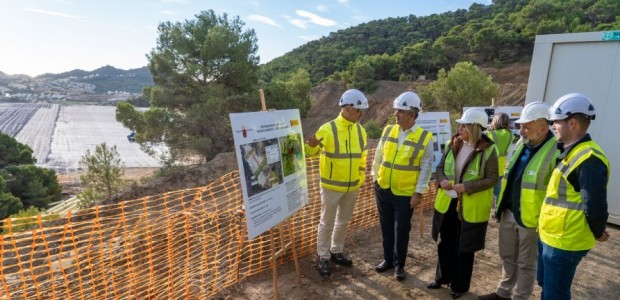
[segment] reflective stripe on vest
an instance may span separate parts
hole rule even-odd
[[[492,197],[492,193],[493,187],[473,194],[462,193],[462,212],[464,220],[469,223],[479,223],[488,221],[490,216]],[[485,177],[484,171],[487,161],[491,155],[496,150],[493,144],[483,152],[477,152],[472,160],[471,160],[463,171],[463,182],[474,181]],[[453,186],[455,182],[455,159],[454,154],[447,143],[446,149],[450,149],[444,161],[444,173],[450,182]],[[435,203],[435,209],[441,213],[445,213],[448,209],[452,199],[442,188],[438,188]]]
[[[384,129],[382,137],[380,141],[383,146],[383,155],[377,176],[377,181],[380,187],[384,189],[390,188],[393,194],[401,196],[410,196],[414,194],[420,170],[420,162],[424,153],[424,150],[432,139],[432,134],[420,127],[416,127],[415,131],[409,132],[406,138],[400,146],[398,146],[400,126],[390,125]]]
[[[567,179],[570,173],[592,155],[598,158],[606,165],[609,176],[609,162],[599,145],[592,141],[588,141],[575,145],[570,152],[556,167],[552,173],[544,202],[541,209],[539,224],[539,232],[541,240],[547,244],[556,248],[569,251],[578,251],[591,249],[595,244],[595,238],[588,225],[585,214],[585,206],[580,194],[570,183]]]
[[[365,158],[364,152],[367,146],[364,138],[363,129],[359,123],[354,124],[347,121],[341,115],[336,119],[322,126],[320,130],[328,129],[324,136],[322,148],[322,154],[320,158],[320,176],[321,186],[328,189],[340,192],[346,192],[356,190],[363,184],[365,177],[365,160],[363,163],[361,158]],[[341,142],[338,132],[338,126],[346,126],[349,136]],[[352,130],[351,126],[355,126],[357,130]]]
[[[550,176],[555,164],[555,160],[560,154],[557,148],[557,139],[553,137],[546,141],[530,160],[525,168],[521,177],[521,185],[520,214],[521,220],[524,226],[530,228],[537,228],[541,208],[546,192]],[[524,146],[521,141],[518,140],[514,154],[510,160],[508,170],[512,170],[516,162],[521,157],[517,154],[520,154]],[[503,201],[504,193],[507,183],[507,178],[503,177],[497,206],[499,207]]]

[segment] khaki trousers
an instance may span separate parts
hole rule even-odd
[[[352,216],[356,197],[358,190],[344,193],[322,188],[320,188],[321,202],[321,214],[320,221],[317,232],[317,253],[320,258],[330,259],[331,253],[342,253],[343,251],[347,225]]]
[[[502,297],[516,299],[528,299],[533,290],[537,268],[537,260],[538,250],[537,246],[538,234],[535,228],[528,228],[520,226],[515,220],[513,213],[507,209],[502,212],[499,230],[499,250],[502,261],[502,278],[496,290],[496,294]]]

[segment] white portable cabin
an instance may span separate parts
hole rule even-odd
[[[608,187],[608,203],[610,216],[608,222],[620,225],[620,45],[620,31],[610,31],[606,32],[595,32],[543,35],[536,36],[526,96],[526,103],[537,101],[543,101],[551,105],[562,95],[572,92],[580,92],[590,97],[594,103],[596,111],[596,118],[591,124],[588,131],[592,137],[604,150],[610,162],[611,168],[610,181]]]

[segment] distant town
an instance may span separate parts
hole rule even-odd
[[[24,75],[8,75],[0,71],[0,102],[25,102],[29,103],[44,102],[82,101],[86,102],[113,103],[142,95],[142,88],[154,84],[146,67],[124,71],[110,66],[106,66],[92,71],[75,70],[59,74],[46,74],[35,77]]]

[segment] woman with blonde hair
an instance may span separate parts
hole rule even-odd
[[[440,184],[435,201],[435,209],[433,218],[432,237],[437,242],[438,260],[435,278],[426,288],[433,289],[438,289],[443,285],[449,285],[451,289],[451,296],[455,299],[468,292],[470,285],[475,252],[484,248],[486,232],[492,204],[492,190],[498,180],[498,163],[496,149],[492,140],[482,133],[482,129],[487,126],[487,116],[485,112],[479,109],[469,109],[456,121],[459,123],[458,132],[446,146],[446,150],[437,168],[436,179]]]

